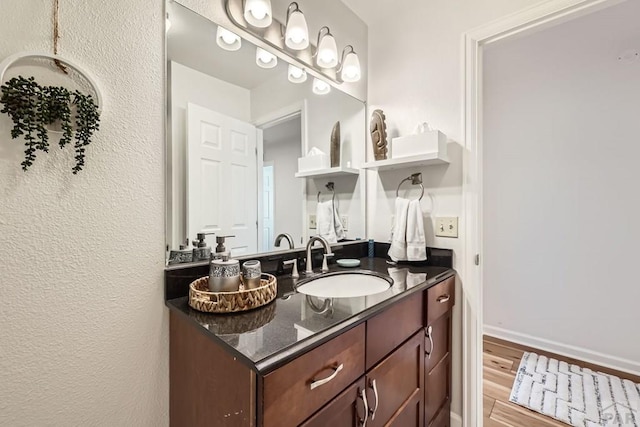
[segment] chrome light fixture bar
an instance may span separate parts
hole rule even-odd
[[[328,81],[338,85],[344,82],[340,72],[344,67],[337,68],[339,57],[336,48],[334,60],[333,49],[335,39],[328,29],[322,31],[318,38],[318,42],[323,41],[325,48],[320,56],[324,61],[320,60],[323,65],[334,63],[333,67],[324,68],[317,65],[316,60],[319,52],[310,39],[307,48],[298,50],[288,46],[286,42],[287,38],[287,27],[273,17],[270,27],[258,27],[245,18],[246,6],[250,0],[225,0],[226,15],[233,24],[246,33],[243,37],[247,37],[253,43],[257,43],[263,47],[269,47],[276,50],[278,56],[314,77]],[[297,3],[293,2],[287,10],[289,16],[287,20],[290,24],[293,16],[300,13]],[[300,37],[296,36],[296,40]]]

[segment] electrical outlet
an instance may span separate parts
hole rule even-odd
[[[435,235],[439,237],[443,237],[458,238],[458,217],[436,217],[436,224]]]
[[[316,215],[314,214],[310,214],[308,217],[308,228],[311,229],[316,229],[317,227]]]
[[[342,224],[344,230],[347,231],[348,231],[349,228],[348,223],[348,215],[341,215],[340,218],[340,220]]]

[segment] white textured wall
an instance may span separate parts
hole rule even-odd
[[[88,149],[85,171],[74,177],[70,172],[73,162],[72,150],[53,147],[49,155],[41,155],[28,174],[20,170],[23,149],[20,143],[9,139],[9,122],[5,115],[0,116],[0,343],[0,426],[160,426],[168,424],[168,316],[163,304],[164,187],[163,182],[163,18],[161,1],[132,1],[86,2],[61,0],[61,53],[85,66],[101,84],[105,100],[101,129]],[[51,50],[51,0],[1,0],[0,5],[0,60],[20,50]]]
[[[425,225],[428,245],[455,250],[454,266],[462,265],[462,243],[464,235],[464,224],[460,221],[460,239],[434,238],[433,233],[434,223],[432,219],[437,216],[462,216],[462,177],[463,113],[462,96],[464,88],[461,38],[464,32],[535,4],[538,0],[432,0],[428,1],[406,0],[389,1],[345,0],[369,25],[369,79],[368,92],[369,116],[374,109],[381,108],[386,113],[388,130],[391,137],[412,134],[418,123],[425,121],[444,132],[453,142],[448,145],[451,165],[377,173],[367,172],[367,230],[370,238],[382,241],[388,241],[396,187],[400,180],[414,172],[422,172],[427,195],[421,203],[427,219]],[[459,297],[454,312],[454,346],[452,412],[460,414],[462,409],[462,385],[461,311],[465,300]],[[374,159],[369,140],[366,147],[368,159]]]
[[[640,48],[640,2],[629,1],[544,31],[489,47],[484,53],[484,121],[484,314],[485,326],[549,341],[583,357],[640,371],[640,344],[638,336],[640,289],[628,267],[637,264],[637,246],[640,236],[637,164],[640,153],[638,138],[640,134],[640,61],[626,63],[617,59],[622,52]]]

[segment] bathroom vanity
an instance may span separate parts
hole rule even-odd
[[[361,271],[389,275],[394,278],[393,286],[384,292],[364,297],[319,299],[294,292],[295,281],[285,275],[278,278],[279,296],[274,302],[262,308],[237,315],[216,315],[200,313],[190,308],[186,296],[170,299],[166,302],[170,310],[170,417],[172,426],[385,426],[449,426],[451,378],[451,313],[455,300],[455,273],[450,267],[390,265],[382,258],[361,258]],[[331,271],[354,272],[332,265]],[[346,274],[343,280],[348,287],[350,275]]]

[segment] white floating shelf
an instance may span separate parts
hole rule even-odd
[[[384,170],[401,169],[413,167],[427,166],[443,164],[448,164],[449,162],[446,154],[439,152],[433,152],[435,153],[430,153],[412,156],[382,160],[367,162],[361,167],[364,169],[378,170],[382,171]]]
[[[340,176],[355,175],[359,175],[359,170],[354,168],[345,167],[339,166],[341,167],[336,167],[324,169],[310,170],[312,171],[297,172],[295,175],[296,178],[319,178]]]

